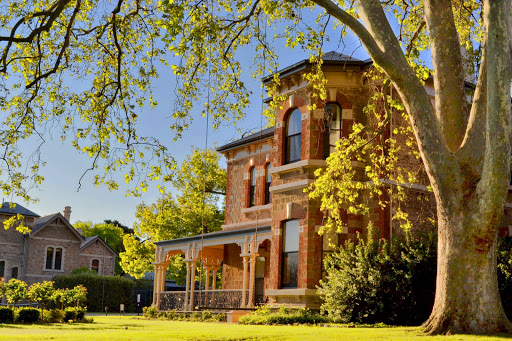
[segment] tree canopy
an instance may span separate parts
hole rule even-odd
[[[95,182],[113,189],[119,187],[110,172],[125,171],[125,181],[134,184],[133,194],[146,190],[149,180],[173,180],[169,172],[176,165],[169,150],[156,138],[141,136],[137,133],[137,119],[144,104],[154,105],[150,83],[159,73],[158,65],[168,66],[176,76],[176,102],[171,114],[174,120],[170,127],[178,138],[191,122],[193,104],[205,96],[209,99],[202,110],[210,116],[215,127],[223,120],[239,120],[248,102],[248,91],[241,79],[240,51],[247,46],[255,50],[256,77],[276,69],[275,44],[280,42],[291,48],[300,47],[311,52],[311,59],[317,66],[306,77],[319,100],[326,99],[325,80],[321,68],[322,45],[330,38],[326,33],[329,26],[336,26],[341,39],[348,28],[357,35],[375,63],[397,91],[406,112],[437,203],[439,234],[437,290],[434,311],[425,327],[429,333],[467,332],[486,333],[512,329],[501,308],[496,281],[496,227],[502,216],[510,176],[510,63],[512,32],[510,3],[505,1],[441,0],[410,1],[344,0],[281,1],[271,0],[232,1],[54,0],[4,4],[0,18],[1,71],[0,108],[6,113],[0,134],[2,180],[0,186],[4,192],[28,197],[26,190],[31,184],[41,182],[39,145],[50,128],[64,139],[69,139],[77,150],[91,156]],[[428,73],[419,57],[422,50],[428,48],[431,54],[436,95],[434,106],[422,84]],[[478,67],[478,81],[472,94],[466,93],[463,69],[474,70]],[[22,154],[21,141],[34,140],[35,152]],[[469,52],[467,58],[459,51],[462,44]],[[279,107],[280,96],[274,99],[273,108]],[[179,61],[170,63],[170,56]]]
[[[219,230],[224,221],[223,198],[222,193],[225,193],[226,179],[226,171],[218,166],[220,155],[211,149],[203,150],[193,149],[192,154],[188,155],[177,172],[172,182],[179,194],[175,196],[169,193],[165,193],[152,205],[140,204],[137,208],[136,216],[137,220],[134,225],[135,236],[131,235],[125,235],[124,240],[126,251],[120,254],[123,270],[139,279],[144,273],[152,270],[154,258],[154,242],[158,241],[181,238]],[[173,279],[181,280],[183,276],[183,264],[176,258],[172,264],[170,273],[174,274],[179,273]],[[135,239],[136,235],[143,241],[139,242]]]

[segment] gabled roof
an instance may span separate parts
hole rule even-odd
[[[234,148],[244,146],[251,143],[266,139],[274,136],[274,127],[270,127],[237,140],[224,145],[215,149],[219,152],[225,152]]]
[[[80,248],[81,250],[85,248],[92,243],[97,240],[101,241],[101,243],[105,246],[116,256],[117,256],[117,253],[106,243],[97,235],[98,236],[86,237],[85,236],[85,240],[82,243]]]
[[[32,230],[30,234],[31,236],[37,233],[43,229],[46,226],[55,220],[59,218],[63,221],[64,225],[70,229],[80,240],[84,240],[84,238],[64,217],[61,213],[56,213],[41,217],[35,220],[33,226]]]
[[[0,214],[4,214],[13,215],[20,214],[26,217],[40,217],[39,215],[27,209],[21,205],[20,204],[12,203],[16,206],[13,208],[10,207],[11,203],[7,202],[4,202],[0,208]]]

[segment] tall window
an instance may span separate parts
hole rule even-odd
[[[18,267],[13,267],[11,273],[11,278],[13,279],[17,279],[18,277]]]
[[[296,107],[288,117],[286,124],[286,141],[285,162],[290,163],[298,161],[301,159],[301,136],[302,126],[301,113],[299,109]]]
[[[5,261],[0,261],[0,278],[4,278],[5,276]]]
[[[256,203],[255,197],[256,179],[256,168],[254,167],[252,167],[250,171],[250,179],[249,198],[249,206],[251,207],[255,205]]]
[[[265,204],[269,204],[271,201],[270,189],[271,183],[271,175],[270,173],[271,165],[269,162],[265,168]]]
[[[298,284],[298,271],[299,237],[299,220],[290,220],[285,223],[283,229],[282,261],[282,266],[281,287],[296,288]]]
[[[45,269],[50,270],[61,270],[62,268],[62,260],[63,252],[62,248],[47,247],[46,256]]]
[[[97,259],[93,259],[91,263],[91,270],[98,272],[99,272],[99,260]]]
[[[337,142],[341,136],[342,128],[341,121],[342,123],[341,107],[336,103],[327,103],[325,109],[325,123],[326,131],[325,129],[324,148],[324,157],[326,158],[335,151],[335,147]]]

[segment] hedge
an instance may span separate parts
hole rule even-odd
[[[38,309],[34,308],[20,308],[18,311],[17,321],[25,323],[34,323],[38,321],[40,317],[40,312]]]
[[[9,323],[14,321],[14,312],[12,308],[8,307],[0,307],[0,323]]]
[[[120,304],[125,304],[125,312],[133,312],[135,308],[133,299],[134,293],[134,282],[125,278],[114,276],[102,276],[82,274],[74,275],[61,275],[54,278],[56,288],[72,288],[80,284],[87,288],[87,300],[86,302],[87,310],[93,312],[105,312],[102,303],[103,287],[104,289],[104,306],[107,306],[109,312],[119,312]]]

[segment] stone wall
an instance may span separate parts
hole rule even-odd
[[[97,239],[82,249],[80,253],[80,267],[86,267],[92,270],[92,259],[99,259],[99,269],[98,274],[101,275],[113,276],[115,272],[115,257],[112,253],[101,241]]]
[[[0,261],[5,261],[4,279],[7,281],[11,279],[12,269],[14,267],[18,267],[18,278],[22,280],[24,253],[24,248],[25,244],[24,235],[13,228],[6,230],[0,225]],[[0,216],[1,222],[7,217],[3,216]]]
[[[80,247],[82,240],[76,235],[57,217],[57,220],[47,225],[43,228],[35,233],[28,239],[27,260],[24,273],[25,281],[29,284],[46,280],[51,280],[55,275],[69,274],[72,270],[80,267]],[[48,247],[63,248],[62,265],[61,270],[46,269],[46,253]]]

